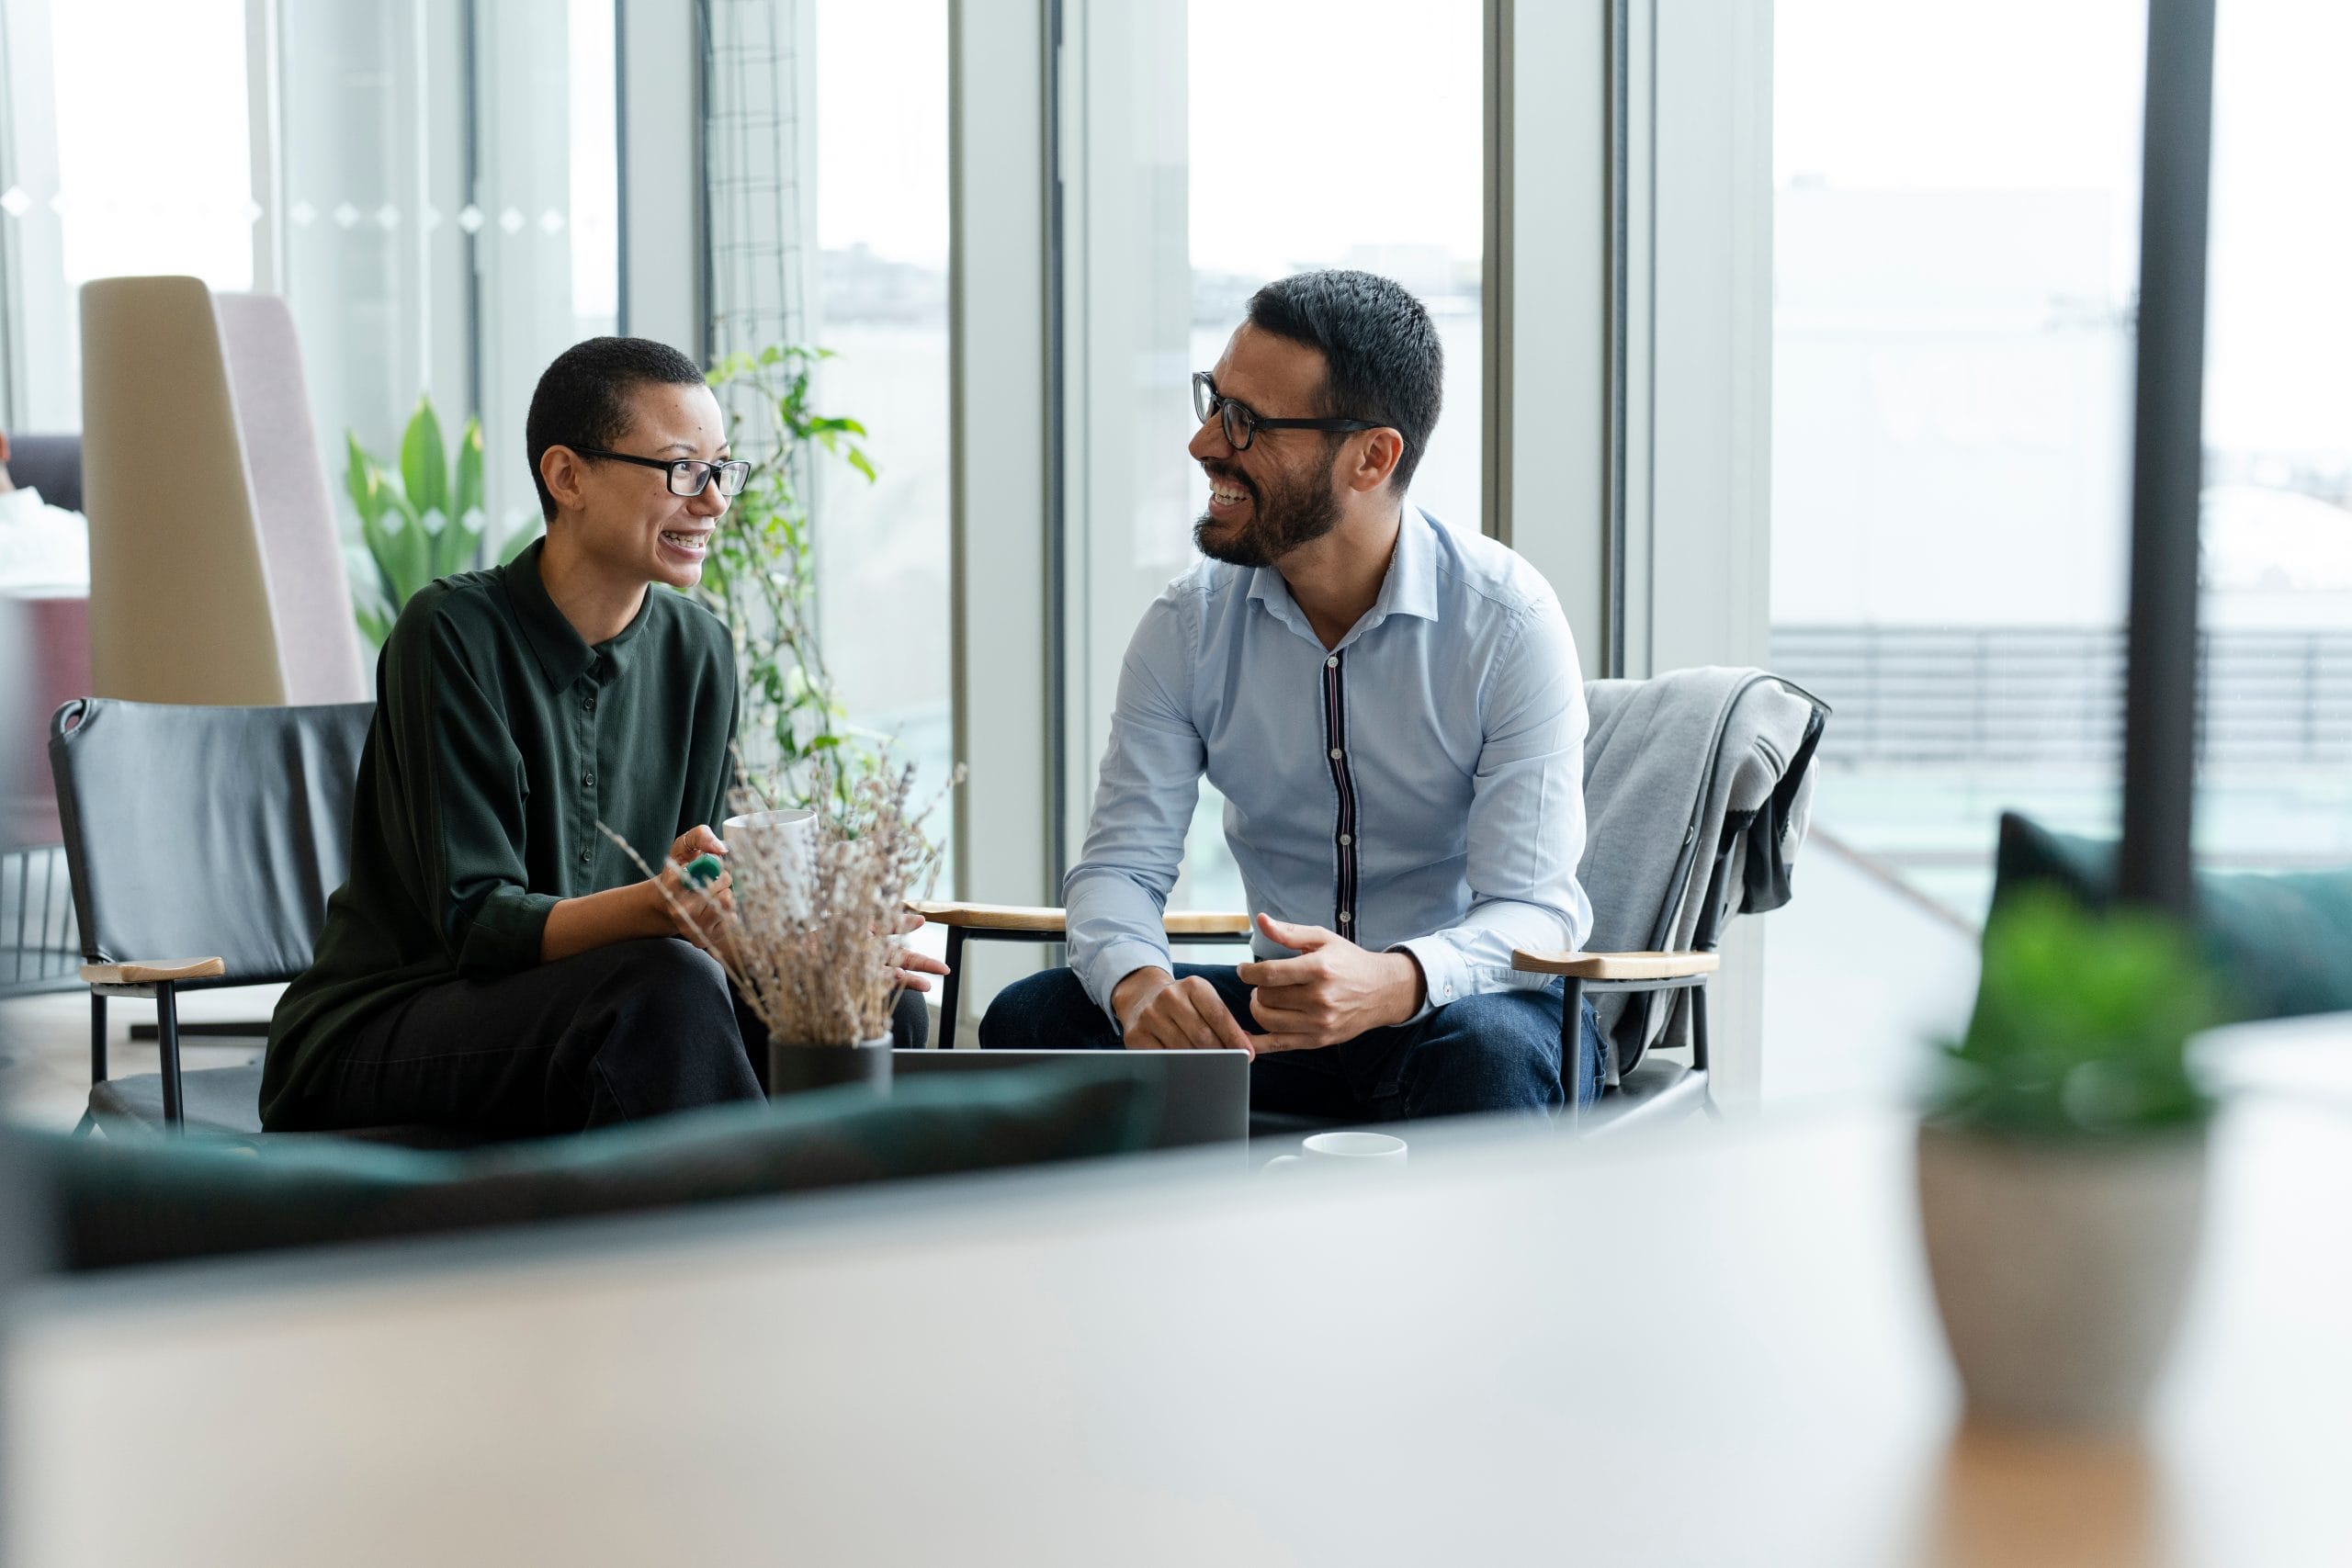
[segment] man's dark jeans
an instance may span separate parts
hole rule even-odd
[[[1566,1105],[1561,1067],[1562,982],[1539,989],[1476,994],[1441,1008],[1416,1022],[1374,1030],[1351,1041],[1320,1049],[1260,1055],[1251,1065],[1251,1109],[1343,1121],[1384,1121],[1481,1112],[1551,1113]],[[979,1025],[983,1049],[1119,1049],[1123,1044],[1105,1013],[1088,998],[1074,973],[1065,967],[1032,976],[1001,991]],[[1249,1010],[1250,991],[1233,966],[1176,964],[1175,975],[1207,978],[1247,1032],[1264,1032]],[[1587,1104],[1599,1096],[1603,1055],[1589,1000],[1583,1007],[1582,1051],[1567,1079]]]

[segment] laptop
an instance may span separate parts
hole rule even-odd
[[[979,1072],[1082,1061],[1122,1068],[1159,1086],[1159,1112],[1146,1146],[1159,1149],[1227,1142],[1246,1143],[1249,1134],[1250,1053],[1238,1050],[1181,1051],[913,1049],[893,1050],[892,1072],[899,1078],[929,1073]]]

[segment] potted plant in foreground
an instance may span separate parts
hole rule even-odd
[[[681,891],[664,894],[674,908],[717,899],[726,910],[712,947],[739,995],[767,1028],[770,1094],[857,1082],[886,1091],[890,1080],[891,1022],[899,992],[896,977],[903,931],[921,922],[908,913],[907,898],[927,895],[939,853],[919,830],[922,812],[909,810],[914,769],[877,770],[843,784],[820,761],[813,769],[815,809],[777,810],[740,774],[735,801],[742,814],[728,820],[724,893],[713,886],[720,866],[689,867]],[[654,874],[624,841],[605,829],[649,876]]]
[[[2058,893],[2030,893],[1997,905],[1986,927],[1978,1003],[1965,1037],[1944,1049],[1942,1082],[1918,1137],[1918,1183],[1924,1236],[1939,1307],[1973,1414],[1997,1421],[2048,1427],[2119,1429],[2137,1422],[2174,1334],[2199,1247],[2211,1100],[2190,1076],[2186,1050],[2193,1034],[2222,1020],[2215,981],[2189,940],[2167,921],[2137,912],[2091,913]]]

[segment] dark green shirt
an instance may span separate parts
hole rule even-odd
[[[550,600],[540,577],[537,542],[509,565],[435,581],[405,605],[379,660],[377,708],[363,754],[355,803],[349,881],[333,896],[311,967],[286,990],[272,1021],[261,1100],[266,1126],[300,1125],[300,1100],[356,1024],[430,987],[458,979],[492,980],[537,963],[548,913],[556,902],[641,880],[641,874],[597,827],[602,820],[657,868],[680,833],[726,817],[738,696],[730,638],[722,622],[684,596],[656,584],[634,621],[612,640],[590,648]]]

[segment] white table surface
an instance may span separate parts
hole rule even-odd
[[[1883,1110],[1827,1113],[1619,1145],[1420,1138],[1401,1182],[1329,1182],[1193,1172],[1182,1159],[872,1193],[701,1217],[382,1251],[368,1258],[204,1268],[51,1292],[20,1328],[10,1371],[8,1523],[17,1564],[691,1562],[1128,1564],[1577,1562],[1787,1565],[2083,1562],[2272,1565],[2352,1562],[2352,1104],[2253,1095],[2219,1124],[2208,1251],[2186,1330],[2144,1445],[2028,1439],[1962,1429],[1917,1248],[1907,1122]],[[2352,1051],[2352,1029],[2340,1020],[2308,1033],[2312,1052]]]

